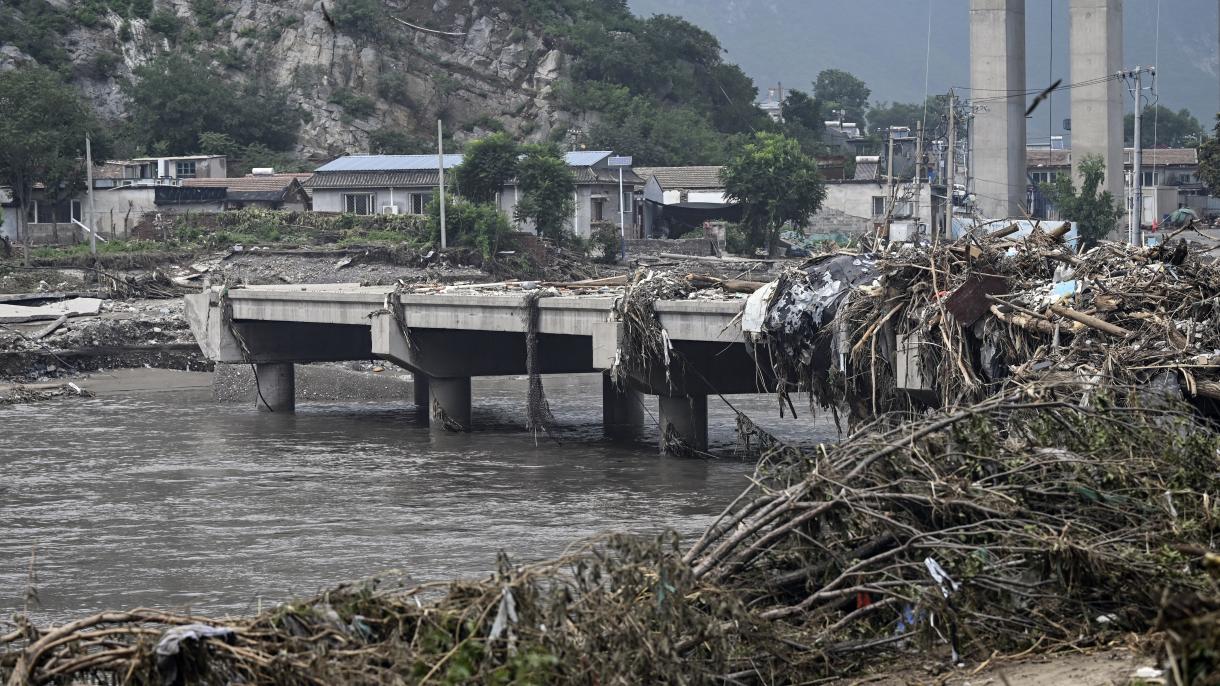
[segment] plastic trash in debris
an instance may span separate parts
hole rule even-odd
[[[760,333],[765,322],[771,299],[777,287],[777,282],[771,281],[747,297],[742,316],[741,325],[743,331],[750,333]]]
[[[936,560],[931,557],[927,557],[924,561],[930,575],[938,585],[944,597],[948,598],[952,592],[958,591],[959,586],[939,564]]]
[[[181,642],[185,640],[197,640],[210,637],[227,638],[235,634],[234,630],[226,627],[217,627],[201,624],[189,624],[172,628],[163,633],[155,648],[155,652],[158,656],[165,657],[176,655],[180,650]]]
[[[1131,674],[1131,678],[1136,679],[1161,679],[1164,675],[1164,670],[1157,668],[1148,666],[1144,666],[1137,669]]]
[[[1069,280],[1056,283],[1051,287],[1050,300],[1053,303],[1061,301],[1075,295],[1079,288],[1079,282],[1076,280]]]

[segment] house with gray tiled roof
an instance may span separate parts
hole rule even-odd
[[[437,155],[352,155],[339,158],[319,168],[303,185],[312,193],[314,211],[351,213],[364,215],[384,213],[407,214],[424,214],[440,179]],[[618,225],[621,206],[630,224],[634,215],[631,192],[642,180],[630,169],[623,169],[624,205],[618,200],[619,170],[609,166],[611,151],[575,151],[565,153],[565,160],[573,172],[576,181],[575,208],[569,228],[584,237],[590,236],[594,224],[602,222]],[[498,195],[497,206],[511,218],[521,193],[515,180],[510,180]],[[443,157],[447,189],[453,189],[454,178],[450,174],[462,161],[461,154],[448,154]],[[518,228],[529,229],[525,224],[518,224]]]
[[[642,218],[644,237],[677,237],[702,226],[704,221],[719,220],[736,221],[740,219],[740,207],[728,201],[724,194],[724,184],[721,178],[722,166],[687,166],[683,167],[638,167],[635,171],[644,181],[642,193],[643,205]]]

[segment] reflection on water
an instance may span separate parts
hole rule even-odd
[[[392,568],[402,568],[419,580],[481,574],[491,569],[499,549],[526,560],[556,555],[575,540],[609,530],[640,532],[674,528],[688,537],[700,530],[744,487],[752,465],[733,456],[732,414],[718,401],[711,401],[712,442],[721,459],[679,459],[657,456],[655,428],[634,445],[615,444],[600,437],[600,388],[595,377],[548,378],[547,392],[559,426],[552,438],[535,439],[524,431],[525,384],[518,380],[475,380],[475,433],[432,437],[411,404],[321,403],[299,405],[297,415],[258,415],[245,405],[221,405],[185,392],[0,408],[5,438],[0,457],[0,617],[21,608],[31,550],[36,547],[40,618],[55,618],[105,608],[156,606],[235,614],[252,611],[256,602],[275,602]],[[833,426],[805,419],[768,422],[805,442],[834,439]],[[732,400],[754,416],[775,415],[774,399],[759,396]]]

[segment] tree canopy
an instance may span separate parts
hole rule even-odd
[[[778,254],[778,237],[781,226],[790,221],[794,226],[803,226],[809,217],[821,207],[826,192],[817,170],[816,160],[804,153],[797,141],[777,134],[760,132],[727,164],[722,172],[726,196],[733,202],[742,204],[743,224],[751,238],[751,244],[756,246],[766,242],[772,255]]]
[[[566,241],[568,236],[564,228],[568,218],[573,215],[575,182],[574,177],[558,148],[552,145],[539,144],[526,146],[517,167],[517,174],[521,192],[515,211],[516,218],[520,221],[532,221],[539,234],[560,243]]]
[[[290,104],[286,92],[257,79],[237,88],[204,61],[169,53],[135,70],[135,81],[126,88],[129,103],[128,114],[137,143],[145,147],[147,151],[182,154],[199,151],[202,133],[226,134],[239,146],[260,144],[272,150],[286,150],[295,146],[298,131],[304,116],[300,109]]]
[[[0,184],[11,187],[15,199],[23,209],[28,206],[35,183],[45,183],[49,195],[62,196],[82,186],[84,169],[81,160],[85,151],[84,139],[87,133],[97,134],[98,126],[89,107],[72,87],[64,82],[58,74],[44,67],[29,66],[0,73]],[[95,138],[95,159],[105,159],[107,154],[104,141]]]
[[[915,133],[917,127],[917,123],[923,119],[925,111],[925,106],[918,103],[890,103],[881,102],[873,104],[867,113],[868,133],[874,133],[884,131],[891,127],[907,126]],[[941,113],[937,110],[933,110],[930,102],[927,109],[929,118],[935,117]]]
[[[1143,147],[1192,147],[1198,145],[1201,141],[1203,130],[1202,125],[1185,107],[1176,112],[1160,104],[1144,108],[1141,129],[1141,139]],[[1124,118],[1124,135],[1125,145],[1130,146],[1134,145],[1134,113],[1127,113]]]
[[[1079,240],[1084,248],[1093,245],[1115,229],[1124,212],[1120,202],[1108,191],[1097,192],[1105,178],[1104,160],[1098,155],[1088,155],[1082,160],[1079,168],[1083,181],[1078,193],[1070,174],[1060,174],[1052,183],[1042,184],[1042,188],[1054,204],[1063,219],[1076,222]]]
[[[864,125],[870,90],[864,82],[850,73],[839,69],[826,69],[819,73],[814,82],[814,95],[821,104],[828,118],[836,118],[835,110],[845,110],[843,120]]]
[[[782,130],[785,135],[797,141],[805,152],[812,155],[824,152],[826,147],[822,140],[825,129],[823,108],[821,103],[802,91],[793,89],[787,93],[782,103]]]
[[[1211,136],[1206,139],[1199,148],[1199,174],[1201,179],[1213,196],[1220,191],[1220,113],[1216,118],[1216,122]]]
[[[633,16],[624,1],[554,3],[543,0],[520,0],[528,14],[543,22],[544,33],[572,56],[571,80],[559,88],[564,109],[574,112],[597,112],[600,116],[584,142],[595,147],[629,150],[641,165],[722,164],[727,152],[724,140],[730,136],[770,127],[766,116],[756,107],[757,89],[740,68],[723,61],[719,41],[711,34],[676,16],[658,15],[645,19]]]
[[[459,193],[473,203],[488,203],[493,201],[505,182],[516,175],[520,150],[515,140],[503,133],[495,133],[483,139],[469,143],[465,150],[462,164],[455,171]]]

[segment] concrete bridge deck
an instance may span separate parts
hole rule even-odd
[[[207,358],[219,363],[253,363],[259,388],[259,409],[291,412],[294,406],[293,363],[382,359],[410,369],[417,379],[415,401],[428,407],[432,425],[436,430],[470,429],[470,377],[526,374],[528,326],[532,310],[526,293],[397,294],[394,288],[338,284],[217,288],[186,296],[186,311],[193,332]],[[643,420],[642,394],[657,395],[664,447],[674,438],[698,450],[706,446],[707,394],[764,392],[773,389],[773,381],[764,375],[769,364],[757,364],[735,320],[744,300],[659,301],[654,307],[681,364],[657,365],[647,374],[632,374],[624,388],[603,377],[603,420],[609,433],[628,433],[639,429]],[[607,372],[616,364],[623,323],[614,320],[614,295],[544,297],[537,300],[537,368],[541,374]]]

